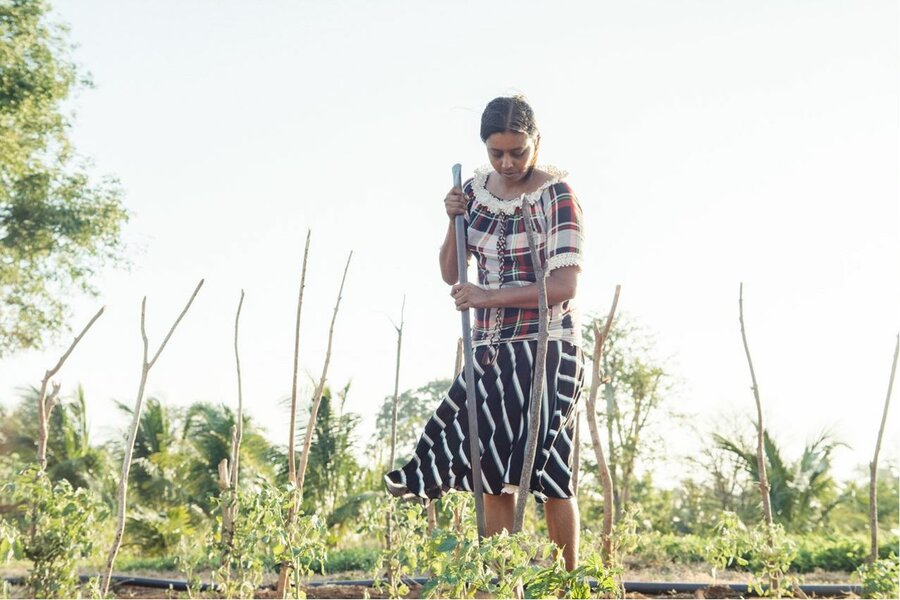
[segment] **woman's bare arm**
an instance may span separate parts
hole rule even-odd
[[[503,307],[520,308],[538,308],[538,285],[533,283],[525,286],[494,289],[484,289],[468,283],[454,285],[450,291],[456,302],[457,309],[462,310],[469,308],[499,308]],[[577,289],[577,281],[580,270],[576,265],[554,269],[547,277],[546,282],[548,305],[555,305],[575,297]]]

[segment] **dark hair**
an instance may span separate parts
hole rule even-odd
[[[486,142],[492,134],[509,131],[526,134],[530,137],[538,137],[539,134],[533,110],[524,97],[520,95],[509,97],[498,97],[489,102],[482,115],[480,133],[482,141]]]

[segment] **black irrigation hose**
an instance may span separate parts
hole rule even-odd
[[[646,594],[665,594],[669,592],[685,592],[692,593],[711,586],[705,583],[639,582],[624,582],[625,592],[636,592]],[[187,581],[125,576],[113,576],[112,581],[116,586],[126,585],[156,589],[172,589],[176,591],[187,591]],[[810,584],[798,586],[806,595],[827,596],[841,596],[848,593],[861,594],[862,590],[861,585],[847,584]],[[373,587],[374,580],[335,580],[311,582],[307,583],[310,588],[328,585],[341,586],[354,586]],[[727,584],[723,583],[719,586],[731,588],[736,593],[747,594],[752,592],[747,584]],[[403,578],[403,582],[422,585],[427,582],[429,578],[420,577],[416,578]],[[12,585],[23,585],[24,577],[4,578]],[[201,592],[213,589],[212,584],[202,583],[198,586]],[[89,576],[80,576],[82,583],[89,581]],[[592,582],[592,587],[596,587],[596,582]]]

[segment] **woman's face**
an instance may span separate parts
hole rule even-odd
[[[486,145],[490,162],[494,170],[508,183],[515,183],[523,180],[533,165],[536,149],[534,139],[526,134],[515,132],[507,131],[493,134],[486,139]]]

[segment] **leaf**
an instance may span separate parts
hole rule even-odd
[[[458,539],[454,536],[450,536],[444,540],[437,548],[438,551],[444,553],[449,552],[455,549],[458,543]]]

